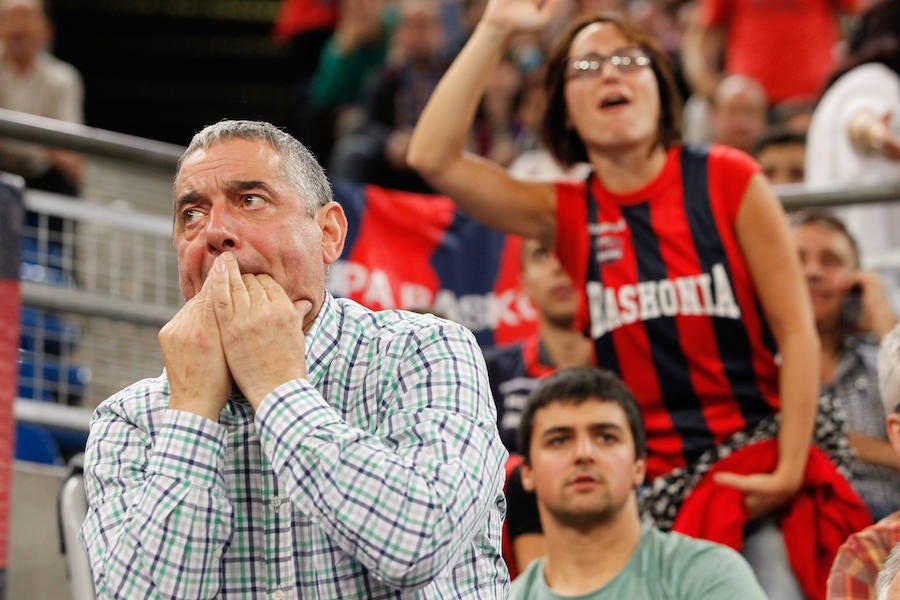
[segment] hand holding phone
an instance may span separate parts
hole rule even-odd
[[[863,301],[863,288],[861,284],[855,283],[844,295],[841,302],[841,322],[846,331],[853,331],[857,330],[862,316]]]

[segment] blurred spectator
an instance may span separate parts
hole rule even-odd
[[[81,77],[75,67],[50,55],[48,49],[52,36],[52,27],[41,0],[0,0],[0,108],[8,109],[76,123],[83,123],[83,85]],[[32,144],[0,139],[0,169],[22,175],[29,187],[70,195],[78,195],[82,177],[82,158],[73,152],[45,148]]]
[[[758,82],[748,77],[740,75],[730,75],[721,80],[716,87],[710,109],[713,142],[726,145],[751,153],[757,140],[767,126],[767,113],[768,107],[765,92]]]
[[[501,438],[509,451],[517,452],[516,437],[521,416],[528,395],[538,383],[538,379],[553,372],[556,368],[589,365],[593,359],[591,342],[579,331],[574,328],[579,299],[578,292],[553,252],[536,240],[524,239],[521,245],[521,286],[538,311],[538,330],[533,336],[521,342],[486,350],[485,355],[491,386],[498,412],[498,422]]]
[[[882,0],[875,3],[862,14],[853,33],[848,37],[848,57],[833,76],[815,111],[809,130],[806,163],[806,183],[818,185],[861,185],[900,180],[900,0]],[[843,208],[837,211],[858,239],[864,256],[875,256],[900,246],[900,205],[894,203]],[[890,282],[895,301],[897,297],[897,282],[895,278]]]
[[[524,239],[521,246],[521,285],[539,313],[539,324],[537,333],[524,341],[487,350],[485,356],[493,396],[497,405],[498,425],[503,442],[511,453],[518,452],[517,437],[521,416],[529,395],[542,378],[559,368],[590,365],[592,361],[591,342],[574,327],[578,301],[578,292],[553,252],[536,240]],[[532,560],[544,554],[544,542],[534,494],[522,489],[520,472],[517,468],[510,474],[506,488],[508,503],[506,523],[514,564],[510,568],[512,573],[522,572]]]
[[[367,82],[384,63],[396,22],[396,11],[387,10],[390,0],[342,0],[340,14],[333,33],[324,46],[307,88],[298,90],[300,96],[292,117],[294,121],[293,130],[317,156],[327,158],[332,150],[335,137],[350,129],[361,120]]]
[[[793,231],[810,294],[821,345],[821,386],[823,398],[836,400],[845,412],[854,456],[851,465],[850,483],[866,503],[874,519],[879,519],[900,508],[900,458],[888,444],[877,375],[877,355],[879,342],[898,322],[877,272],[861,271],[856,242],[839,219],[824,211],[802,211],[792,217]]]
[[[773,128],[766,132],[757,140],[753,152],[755,158],[762,168],[764,173],[770,184],[775,185],[780,184],[803,183],[806,146],[805,136],[801,133],[781,128]]]
[[[521,125],[517,111],[522,97],[522,76],[510,59],[504,59],[497,66],[487,85],[474,122],[468,149],[503,166],[507,166],[525,150],[525,145],[534,138],[534,130],[530,135]]]
[[[312,73],[323,45],[332,32],[338,17],[340,0],[282,0],[273,28],[272,34],[277,41],[288,45],[292,64],[299,81],[305,82]]]
[[[444,51],[445,33],[440,5],[432,0],[400,0],[398,19],[387,62],[374,77],[371,89],[367,95],[365,122],[336,141],[328,172],[331,177],[374,184],[389,188],[418,192],[428,192],[432,189],[406,165],[406,152],[411,132],[424,106],[449,63]]]
[[[792,2],[744,0],[699,0],[684,37],[682,55],[686,75],[694,91],[707,98],[711,98],[722,74],[741,74],[760,82],[770,103],[774,105],[787,100],[816,97],[834,64],[835,47],[842,37],[838,20],[841,13],[853,11],[858,0],[796,0]],[[719,67],[724,54],[724,68]]]
[[[900,509],[871,526],[850,536],[840,548],[832,566],[827,583],[827,599],[832,600],[856,600],[862,598],[875,598],[875,586],[879,571],[883,568],[888,555],[900,540]],[[900,326],[896,326],[883,338],[877,359],[878,377],[884,412],[887,422],[887,433],[894,451],[900,455]]]
[[[487,0],[458,0],[458,24],[456,35],[449,43],[450,55],[455,56],[465,43],[468,38],[474,30],[480,18]]]
[[[684,139],[686,143],[697,144],[706,144],[714,141],[750,152],[758,137],[767,126],[768,114],[768,104],[764,91],[758,82],[741,75],[731,75],[724,78],[717,83],[711,99],[697,93],[690,94],[685,104],[682,121]]]
[[[778,127],[805,135],[807,134],[815,107],[815,100],[802,100],[786,101],[771,107],[771,117],[772,125]]]

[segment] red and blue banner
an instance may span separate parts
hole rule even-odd
[[[484,226],[458,211],[452,200],[445,196],[410,193],[372,186],[336,181],[334,185],[335,199],[343,206],[349,222],[347,242],[341,260],[333,265],[328,287],[334,295],[350,298],[372,309],[400,308],[431,312],[460,323],[472,330],[483,347],[521,339],[536,330],[537,313],[520,288],[519,262],[520,240]]]

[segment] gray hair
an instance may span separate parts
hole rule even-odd
[[[294,189],[306,206],[309,216],[313,217],[319,208],[333,200],[332,189],[323,169],[311,152],[297,139],[270,123],[261,121],[237,120],[223,120],[207,126],[195,135],[177,163],[176,170],[176,181],[186,157],[198,150],[205,150],[219,143],[232,140],[266,141],[282,158],[282,170],[281,175]]]
[[[888,600],[888,589],[893,581],[900,572],[900,541],[892,549],[879,573],[875,586],[876,596],[876,600]]]
[[[883,337],[880,346],[877,364],[879,386],[886,416],[900,410],[900,323]]]

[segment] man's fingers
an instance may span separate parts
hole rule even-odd
[[[207,278],[207,282],[212,282],[211,293],[210,295],[214,304],[214,308],[218,319],[230,319],[235,310],[230,281],[229,262],[236,268],[236,262],[230,253],[226,253],[217,257],[214,262],[212,269]],[[226,262],[225,258],[226,254],[230,255],[230,260]]]
[[[216,260],[224,262],[228,278],[228,287],[231,297],[234,312],[239,313],[248,310],[251,304],[250,296],[242,277],[239,265],[232,252],[225,252]]]
[[[295,309],[302,322],[305,318],[311,311],[313,306],[311,302],[307,300],[303,300],[295,303]]]
[[[256,279],[264,290],[269,300],[274,301],[283,299],[287,299],[287,295],[281,285],[274,280],[269,274],[261,274],[256,276]]]
[[[270,302],[266,291],[260,281],[257,275],[249,274],[242,275],[242,282],[246,289],[250,303],[256,306]]]

